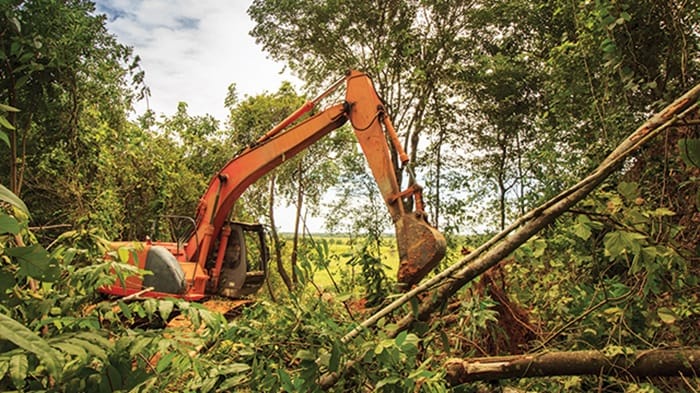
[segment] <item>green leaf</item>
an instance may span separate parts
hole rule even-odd
[[[220,374],[225,375],[238,374],[250,371],[251,367],[247,364],[243,363],[233,363],[222,366],[221,365]]]
[[[107,350],[112,346],[108,341],[94,334],[84,332],[64,341],[67,343],[78,346],[84,349],[91,357],[106,360],[108,356]]]
[[[537,238],[532,241],[533,251],[533,257],[538,258],[542,256],[545,252],[547,248],[547,244],[546,240]]]
[[[401,332],[396,336],[395,341],[396,346],[401,347],[401,346],[404,342],[408,334],[409,333],[405,330]]]
[[[634,348],[624,346],[616,345],[608,345],[604,347],[602,351],[605,356],[610,358],[619,355],[627,355],[634,354],[635,352]]]
[[[14,275],[10,272],[4,270],[0,270],[0,297],[9,289],[13,288],[17,284]]]
[[[160,314],[163,321],[168,321],[168,317],[169,317],[174,307],[174,305],[173,301],[167,300],[161,300],[158,305],[158,309]]]
[[[21,32],[21,25],[19,21],[16,17],[12,17],[11,19],[10,17],[10,22],[12,22],[13,28],[14,26],[16,32],[19,33]]]
[[[0,140],[4,141],[7,146],[10,147],[12,147],[11,146],[8,134],[5,132],[1,130],[0,131]]]
[[[246,375],[237,375],[232,377],[229,377],[217,386],[217,391],[222,391],[226,392],[233,391],[237,391],[235,388],[242,385],[246,380]],[[216,378],[215,381],[216,383]]]
[[[108,379],[109,377],[111,387],[114,391],[121,390],[123,383],[122,384],[123,379],[118,369],[116,369],[113,365],[109,364],[106,368]]]
[[[330,371],[334,372],[338,370],[339,368],[340,359],[341,353],[339,346],[334,342],[333,342],[331,350],[331,354],[328,367]]]
[[[51,375],[56,376],[62,368],[60,355],[43,339],[20,323],[6,315],[0,313],[0,339],[8,340],[19,347],[31,353],[35,354]]]
[[[59,269],[54,260],[51,259],[48,252],[39,244],[35,244],[24,247],[15,247],[4,250],[6,255],[16,258],[19,268],[17,274],[19,278],[32,277],[47,282],[55,281],[59,275]]]
[[[624,231],[614,231],[605,235],[604,239],[605,251],[608,256],[615,258],[623,254],[630,254],[635,255],[639,253],[643,245],[642,240],[646,239],[644,235],[632,232]]]
[[[87,351],[80,346],[71,343],[63,342],[53,344],[54,347],[58,349],[67,354],[72,355],[78,358],[82,362],[88,361],[89,357]]]
[[[170,352],[161,357],[157,364],[156,369],[159,373],[164,371],[169,367],[172,362],[173,358],[176,356],[176,352]]]
[[[571,228],[575,235],[583,240],[587,240],[592,234],[591,228],[589,224],[591,220],[587,216],[583,215],[579,215],[576,219],[575,224]]]
[[[619,307],[615,306],[603,310],[603,314],[609,315],[616,318],[624,314],[624,310]]]
[[[639,196],[638,185],[636,182],[620,182],[617,188],[618,192],[628,201],[633,201]]]
[[[0,115],[0,126],[11,130],[15,130],[15,128],[5,117]],[[9,145],[9,140],[8,142],[8,147]]]
[[[15,218],[4,213],[0,212],[0,234],[11,234],[15,235],[19,233],[20,228],[19,224]]]
[[[696,138],[694,139],[682,139],[678,141],[678,145],[681,156],[685,163],[690,166],[695,166],[696,168],[700,168],[700,139]]]
[[[15,387],[21,390],[25,385],[29,367],[28,360],[25,354],[17,354],[10,357],[9,367],[10,365],[9,372],[12,380]]]
[[[391,377],[380,380],[376,385],[374,390],[378,390],[383,387],[387,385],[395,385],[399,383],[400,379],[399,377]]]
[[[8,361],[6,357],[5,359],[0,359],[0,379],[2,379],[8,371],[9,369],[9,359]]]
[[[14,107],[4,104],[0,103],[0,110],[7,112],[20,112],[20,110]]]
[[[294,385],[292,383],[291,379],[289,375],[284,369],[280,368],[278,371],[278,375],[280,380],[280,384],[283,390],[287,392],[291,392],[295,391]]]
[[[667,208],[662,207],[655,209],[652,213],[651,211],[651,215],[655,217],[670,216],[674,216],[676,213]]]
[[[123,263],[127,263],[129,262],[129,258],[133,251],[133,249],[126,247],[119,247],[117,251],[119,259],[119,261]]]
[[[407,335],[405,340],[400,347],[402,351],[407,352],[415,351],[417,348],[420,340],[417,335],[416,335],[412,333]]]
[[[5,185],[0,184],[0,201],[6,202],[15,207],[19,209],[27,215],[29,215],[29,211],[23,201],[19,198],[11,191],[4,186]]]
[[[295,358],[302,360],[310,360],[312,361],[316,359],[316,356],[311,351],[307,350],[300,350],[296,353]]]
[[[120,299],[117,303],[122,313],[126,318],[131,319],[133,315],[130,308],[127,303]]]
[[[670,325],[675,323],[677,319],[677,317],[676,313],[672,310],[666,307],[662,307],[657,310],[657,314],[659,318],[663,323],[668,324]]]
[[[152,298],[148,298],[150,299],[146,299],[143,303],[143,308],[149,317],[149,318],[155,315],[156,310],[157,306],[157,301]]]
[[[419,303],[417,298],[415,297],[413,297],[409,299],[409,303],[411,308],[412,315],[417,319],[419,314]]]

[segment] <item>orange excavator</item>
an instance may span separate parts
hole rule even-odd
[[[180,232],[166,241],[151,239],[140,243],[114,242],[112,248],[134,247],[128,262],[153,274],[128,277],[102,289],[104,293],[120,297],[137,294],[147,297],[175,297],[196,302],[213,295],[234,298],[254,293],[263,285],[267,275],[269,255],[263,225],[228,221],[235,202],[248,187],[261,177],[316,142],[321,138],[349,121],[353,129],[386,204],[395,227],[400,264],[398,271],[398,281],[406,288],[416,283],[435,267],[445,254],[446,242],[441,233],[428,224],[423,207],[421,188],[415,184],[404,190],[400,190],[388,143],[392,144],[402,164],[407,164],[409,158],[402,148],[395,130],[381,100],[367,75],[357,71],[350,71],[317,98],[308,102],[228,162],[212,179],[198,206],[195,218],[165,217],[167,225],[155,224],[154,228],[167,228],[172,232],[174,228],[188,227],[189,231]],[[297,124],[292,124],[342,85],[346,86],[345,101],[327,108]],[[412,197],[416,205],[413,211],[407,211],[403,201]]]

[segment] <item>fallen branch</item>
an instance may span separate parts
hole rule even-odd
[[[46,230],[69,228],[73,227],[72,226],[72,224],[56,224],[52,225],[48,225],[29,227],[28,229],[34,232]]]
[[[153,291],[155,287],[147,287],[147,288],[124,297],[118,300],[119,301],[128,301],[136,299],[142,299],[141,296],[148,292]],[[117,304],[117,301],[113,302]]]
[[[589,375],[601,375],[621,377],[660,377],[697,376],[700,371],[700,349],[655,349],[625,354],[607,354],[601,351],[590,350],[586,351],[552,352],[532,355],[463,359],[450,359],[445,364],[447,380],[452,386],[474,381],[554,376]]]
[[[496,264],[578,202],[583,199],[621,165],[623,161],[639,148],[664,130],[677,124],[678,121],[697,109],[700,95],[700,85],[698,85],[649,119],[626,139],[587,177],[542,205],[528,212],[464,258],[406,293],[365,320],[342,338],[342,342],[346,343],[355,338],[363,331],[408,302],[419,294],[437,287],[436,293],[432,296],[426,296],[416,311],[402,318],[390,336],[394,337],[400,332],[409,328],[416,321],[426,321],[434,311],[439,309],[455,292]],[[323,389],[332,386],[340,376],[342,371],[325,374],[318,381]]]

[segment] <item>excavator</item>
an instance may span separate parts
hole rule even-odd
[[[267,276],[269,255],[264,227],[260,225],[229,221],[231,211],[236,201],[248,187],[261,177],[346,123],[350,123],[385,202],[394,225],[399,258],[398,281],[403,288],[409,288],[430,272],[444,256],[446,245],[444,236],[428,223],[424,210],[421,187],[415,184],[400,190],[388,143],[393,146],[402,165],[406,165],[409,160],[401,145],[386,109],[369,76],[362,72],[351,70],[322,94],[302,106],[284,120],[236,155],[212,178],[206,191],[200,200],[194,218],[172,216],[163,218],[172,224],[154,227],[168,228],[176,234],[165,240],[150,238],[143,242],[113,242],[110,247],[115,250],[130,248],[127,262],[152,273],[118,280],[100,291],[111,296],[175,297],[190,301],[200,301],[213,296],[235,299],[254,293],[263,285]],[[297,121],[317,106],[319,102],[345,84],[345,100],[309,116],[304,121]],[[414,208],[409,212],[404,202],[413,197]],[[184,232],[171,229],[184,226],[190,229]]]

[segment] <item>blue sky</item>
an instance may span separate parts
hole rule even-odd
[[[248,33],[254,26],[246,11],[253,0],[96,0],[97,11],[108,16],[107,29],[116,35],[121,43],[132,46],[141,59],[141,65],[146,73],[146,82],[152,92],[147,104],[158,114],[172,114],[180,101],[187,102],[190,114],[197,115],[208,113],[220,120],[225,120],[227,115],[223,102],[229,85],[235,82],[240,96],[257,94],[267,91],[276,91],[283,80],[298,81],[289,74],[280,75],[284,68],[282,64],[271,61]],[[146,108],[146,101],[136,105],[137,114],[143,112]]]

